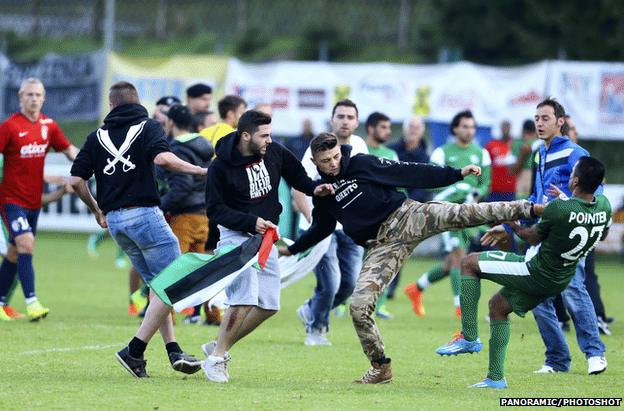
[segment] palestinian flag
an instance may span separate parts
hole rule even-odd
[[[240,273],[253,266],[260,270],[264,268],[274,242],[279,238],[275,230],[270,228],[264,235],[256,234],[238,246],[228,246],[217,249],[215,255],[195,253],[187,253],[180,256],[169,265],[150,282],[150,287],[165,303],[172,306],[178,312],[184,309],[198,305],[212,298],[219,293],[237,277]]]
[[[331,241],[331,235],[324,239],[324,240],[312,247],[298,254],[290,256],[283,256],[278,259],[281,277],[281,288],[285,288],[289,286],[303,278],[315,268],[329,248]],[[281,238],[288,245],[293,244],[292,240]]]

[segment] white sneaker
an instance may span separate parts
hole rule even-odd
[[[223,383],[228,382],[229,378],[227,367],[230,357],[217,357],[209,355],[206,360],[202,363],[202,367],[208,380],[215,382]]]
[[[217,341],[212,341],[210,342],[202,345],[201,347],[202,351],[206,357],[207,357],[211,356],[217,344]],[[225,352],[225,356],[224,357],[227,363],[228,362],[232,359],[229,353],[230,352]],[[229,380],[229,375],[227,367],[226,369],[226,375]]]
[[[327,339],[326,335],[326,331],[312,330],[308,332],[304,343],[307,346],[332,346],[331,342]]]
[[[544,365],[541,368],[533,372],[537,374],[539,374],[556,373],[560,372],[550,367],[552,366]]]
[[[309,305],[308,306],[308,301],[305,301],[296,311],[296,313],[299,318],[302,322],[305,327],[309,326],[307,325],[311,323],[312,323],[312,314]]]
[[[216,341],[212,341],[202,345],[201,348],[203,352],[206,357],[210,356],[216,347],[217,343]]]
[[[605,357],[599,356],[595,356],[588,358],[588,374],[593,375],[599,374],[603,372],[607,369],[607,362]]]

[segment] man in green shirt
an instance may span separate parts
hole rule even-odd
[[[385,114],[378,112],[373,112],[368,117],[365,125],[367,133],[366,143],[368,148],[369,154],[373,155],[379,158],[383,158],[394,161],[399,161],[398,155],[396,151],[390,148],[385,146],[391,136],[392,131],[390,118]],[[386,289],[380,297],[376,309],[376,316],[383,319],[390,319],[394,316],[388,310],[386,304],[388,297],[388,289]]]
[[[380,158],[384,158],[395,161],[398,161],[398,155],[395,150],[385,146],[391,136],[391,122],[388,116],[379,112],[373,112],[367,117],[366,126],[367,135],[366,142],[370,154]]]
[[[576,163],[567,185],[573,196],[569,198],[562,195],[548,204],[539,223],[529,228],[523,228],[516,223],[509,224],[516,234],[532,245],[541,244],[538,253],[526,262],[524,256],[498,251],[471,254],[462,260],[461,295],[462,321],[462,332],[451,342],[438,348],[437,353],[441,355],[451,355],[479,352],[483,346],[478,337],[477,311],[481,285],[479,280],[486,279],[500,284],[504,287],[489,300],[490,336],[489,368],[487,377],[471,388],[507,388],[504,376],[504,361],[510,334],[509,314],[513,312],[522,317],[546,299],[559,293],[565,289],[575,274],[577,262],[592,251],[598,241],[606,238],[611,220],[611,206],[604,195],[593,196],[603,180],[605,172],[603,164],[594,158],[583,155]],[[494,238],[486,234],[481,241],[485,244],[492,243]]]
[[[533,155],[533,146],[537,140],[536,128],[533,120],[528,119],[523,123],[521,139],[515,139],[513,140],[511,149],[515,162],[509,166],[509,172],[517,177],[516,182],[516,198],[528,198],[531,192]]]
[[[476,133],[476,123],[471,111],[463,111],[456,114],[451,121],[450,132],[455,137],[455,141],[442,146],[433,151],[430,160],[434,164],[456,168],[462,168],[471,164],[481,167],[482,172],[480,176],[472,175],[442,190],[433,199],[461,204],[475,202],[487,196],[489,190],[491,178],[491,158],[487,150],[474,141]],[[417,283],[409,285],[403,289],[412,302],[412,307],[417,316],[425,316],[425,311],[422,296],[422,292],[430,285],[450,275],[454,297],[455,313],[458,319],[461,315],[459,296],[460,286],[460,265],[472,238],[478,232],[474,227],[460,230],[442,233],[444,250],[447,254],[443,262],[435,265],[421,276]]]

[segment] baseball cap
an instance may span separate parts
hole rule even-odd
[[[157,100],[156,105],[165,105],[170,106],[174,104],[180,104],[181,100],[178,98],[174,96],[164,96]]]

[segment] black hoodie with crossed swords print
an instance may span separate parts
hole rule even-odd
[[[74,161],[70,174],[88,180],[95,174],[96,184],[96,199],[99,206],[105,214],[112,210],[136,206],[147,207],[160,205],[160,199],[156,184],[153,159],[160,153],[170,151],[163,129],[159,123],[149,118],[147,110],[139,104],[125,104],[115,108],[105,117],[103,126],[91,133]]]

